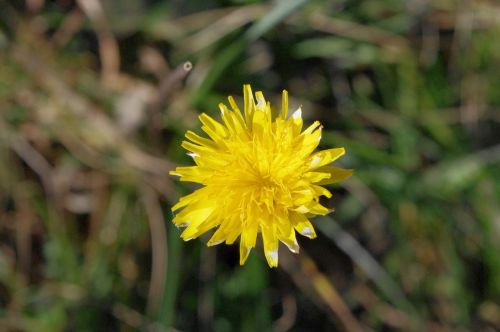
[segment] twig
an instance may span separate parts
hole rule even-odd
[[[480,160],[485,164],[492,164],[500,162],[500,144],[494,146],[480,150],[468,157],[472,158],[476,158]]]
[[[167,272],[167,262],[168,256],[167,237],[164,224],[163,213],[159,204],[157,195],[155,191],[147,185],[143,185],[141,189],[143,202],[148,218],[150,229],[152,248],[152,266],[151,277],[148,296],[147,310],[153,318],[161,304],[162,296],[164,292]]]
[[[295,284],[300,288],[307,291],[312,286],[315,292],[321,299],[331,310],[335,316],[339,319],[346,331],[351,332],[361,332],[365,331],[340,296],[334,286],[325,275],[320,272],[314,262],[307,256],[305,252],[301,252],[300,259],[300,263],[296,264],[290,254],[283,255],[279,265],[287,271],[291,276]]]
[[[200,328],[201,331],[211,331],[213,327],[214,311],[214,295],[213,290],[210,285],[215,275],[216,258],[215,251],[210,249],[211,248],[204,247],[201,251],[200,269],[199,273],[200,283],[204,286],[199,288],[198,313]]]
[[[88,122],[83,128],[92,128],[99,136],[99,140],[96,141],[95,137],[89,137],[88,133],[82,132],[74,132],[68,133],[67,137],[74,140],[72,147],[77,147],[79,146],[77,141],[83,138],[81,145],[83,146],[87,145],[92,148],[84,152],[93,152],[100,153],[103,148],[115,147],[125,162],[125,165],[139,171],[144,174],[155,177],[158,181],[162,181],[168,183],[166,172],[174,167],[173,163],[151,155],[141,150],[134,144],[128,141],[105,114],[96,109],[97,107],[70,89],[60,77],[44,62],[32,54],[29,50],[20,47],[14,49],[12,53],[15,60],[23,67],[27,70],[33,73],[38,84],[51,95],[65,106],[70,113],[63,115],[67,117],[70,115],[82,122]],[[99,161],[96,155],[96,162]],[[58,116],[63,117],[59,113]],[[60,131],[64,131],[64,127]]]
[[[353,286],[351,291],[353,294],[366,309],[368,312],[372,313],[383,322],[388,325],[403,331],[419,331],[423,329],[424,323],[419,321],[420,324],[419,329],[416,328],[417,322],[410,317],[404,312],[395,308],[383,301],[381,301],[377,294],[365,283],[360,281],[360,282]]]
[[[26,6],[29,11],[34,12],[38,12],[44,5],[45,0],[26,0]]]
[[[188,61],[176,67],[173,71],[169,73],[164,77],[160,83],[158,90],[158,94],[156,99],[153,105],[153,109],[156,110],[160,109],[163,105],[165,101],[172,91],[176,84],[186,77],[187,74],[191,71],[193,67],[191,62]]]
[[[55,189],[52,174],[52,167],[48,161],[22,136],[14,134],[7,126],[4,122],[0,120],[0,132],[9,143],[12,149],[39,177],[48,196],[52,198],[55,193]]]
[[[409,45],[406,39],[396,34],[371,26],[363,25],[355,22],[327,16],[322,13],[315,13],[308,16],[308,23],[313,29],[324,32],[371,43],[378,45],[388,51],[391,56],[402,56],[409,53]],[[303,24],[305,23],[295,17],[293,17],[286,22],[295,25]]]
[[[342,230],[333,219],[326,217],[322,217],[315,226],[320,230],[330,239],[347,255],[352,259],[354,263],[358,265],[361,269],[378,287],[388,298],[393,304],[401,307],[412,313],[416,312],[412,305],[398,285],[378,262],[371,256],[369,252],[360,245],[357,240],[348,233]]]
[[[172,71],[167,74],[161,81],[158,89],[158,93],[156,98],[153,102],[151,110],[149,125],[151,129],[150,133],[152,141],[158,143],[160,142],[161,121],[162,119],[161,114],[161,110],[167,98],[171,93],[173,89],[180,81],[186,77],[193,67],[191,62],[188,61],[178,66]]]
[[[183,51],[192,54],[197,52],[215,43],[229,33],[263,16],[269,9],[267,6],[258,4],[259,5],[249,5],[228,9],[231,11],[219,19],[213,21],[204,28],[183,40],[179,47]]]
[[[51,40],[55,47],[61,47],[65,45],[70,39],[81,27],[83,23],[84,16],[80,9],[76,8],[67,15],[66,16],[58,30],[52,36]]]
[[[297,309],[297,305],[295,297],[291,294],[286,294],[283,298],[282,304],[283,312],[282,316],[276,320],[273,324],[273,331],[287,331],[291,329],[296,320]]]
[[[78,5],[89,18],[95,30],[99,44],[99,52],[102,66],[101,69],[102,81],[106,86],[115,82],[118,76],[120,68],[120,58],[118,44],[111,30],[105,17],[103,8],[99,0],[77,0]]]

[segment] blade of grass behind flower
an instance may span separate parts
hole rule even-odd
[[[167,273],[166,281],[161,304],[157,312],[157,319],[164,328],[173,327],[175,320],[175,303],[181,275],[182,267],[181,257],[182,253],[182,249],[181,245],[182,241],[180,237],[180,232],[174,225],[170,219],[165,222],[168,224],[167,229],[168,256]]]
[[[328,217],[322,217],[316,225],[318,229],[322,232],[330,239],[359,266],[389,300],[392,303],[398,307],[403,309],[409,313],[415,314],[415,309],[398,285],[385,270],[356,239],[346,232],[332,219]]]
[[[278,24],[307,2],[307,0],[283,0],[278,2],[276,6],[271,9],[268,14],[264,16],[259,20],[245,33],[241,39],[228,46],[218,55],[200,87],[196,91],[196,93],[193,97],[194,104],[196,105],[202,102],[215,84],[242,53],[248,45],[256,40]]]

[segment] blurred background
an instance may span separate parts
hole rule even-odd
[[[482,331],[498,331],[500,323],[500,3],[486,0],[330,1],[170,0],[0,0],[0,331]],[[338,164],[355,169],[355,176],[333,189],[332,215],[312,221],[318,230],[318,239],[299,238],[302,253],[293,256],[281,247],[279,268],[269,270],[260,247],[252,252],[245,267],[238,266],[238,246],[205,247],[206,237],[183,244],[179,230],[172,226],[170,206],[195,187],[167,176],[173,167],[193,163],[180,146],[185,130],[199,130],[197,117],[202,111],[218,118],[218,104],[231,94],[241,102],[242,84],[249,83],[279,106],[281,89],[289,90],[291,109],[302,105],[306,123],[318,119],[325,125],[321,148],[345,147],[348,153]]]

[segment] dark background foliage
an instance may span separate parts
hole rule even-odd
[[[488,0],[457,1],[435,0],[386,1],[320,0],[242,1],[34,0],[0,1],[0,330],[11,331],[336,331],[494,331],[500,327],[500,112],[500,42],[500,4]],[[289,91],[292,109],[302,105],[306,123],[318,119],[324,126],[322,148],[344,146],[348,153],[339,163],[355,170],[355,176],[334,190],[334,197],[329,204],[337,210],[326,218],[315,218],[319,238],[312,241],[300,237],[301,253],[297,257],[281,248],[279,269],[268,269],[260,247],[253,251],[245,267],[238,266],[238,246],[205,248],[206,237],[183,244],[171,222],[170,205],[193,188],[166,175],[174,166],[191,162],[179,145],[186,129],[198,130],[197,114],[204,111],[217,118],[217,104],[231,94],[241,101],[243,83],[250,83],[278,105],[282,88]]]

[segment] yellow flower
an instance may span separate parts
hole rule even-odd
[[[182,145],[194,160],[196,166],[178,167],[169,174],[180,176],[180,180],[199,183],[204,186],[183,198],[173,207],[173,211],[183,209],[172,220],[179,227],[187,227],[180,236],[187,241],[197,237],[213,228],[218,228],[208,242],[209,247],[220,243],[233,244],[240,235],[240,265],[244,264],[251,249],[255,246],[258,232],[262,234],[265,255],[269,266],[276,267],[278,263],[278,249],[279,241],[283,242],[292,252],[297,253],[299,248],[295,235],[295,231],[309,238],[317,237],[308,218],[315,215],[325,215],[330,211],[319,203],[319,196],[331,197],[331,193],[321,186],[341,181],[351,175],[353,171],[328,165],[346,152],[342,147],[314,152],[320,141],[322,128],[318,120],[302,132],[303,124],[300,107],[288,118],[288,94],[283,90],[281,113],[275,114],[261,92],[256,92],[254,98],[250,85],[244,85],[244,112],[242,113],[232,97],[228,98],[232,111],[224,104],[220,104],[222,124],[205,114],[200,114],[201,128],[210,138],[204,138],[189,130],[185,135],[187,139]]]

